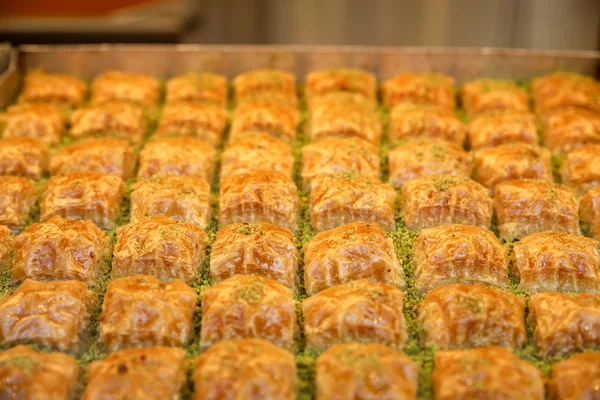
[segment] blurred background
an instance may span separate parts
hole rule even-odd
[[[149,0],[0,0],[0,40],[9,40],[15,44],[30,43],[98,43],[105,42],[140,43],[278,44],[371,45],[406,46],[476,46],[587,50],[600,50],[600,0]]]

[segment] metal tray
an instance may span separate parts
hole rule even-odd
[[[43,66],[49,71],[72,73],[86,79],[90,79],[100,72],[113,69],[147,73],[162,78],[194,70],[210,71],[224,74],[230,78],[242,72],[258,68],[279,68],[291,71],[300,79],[308,72],[325,68],[342,67],[357,67],[372,71],[381,81],[403,71],[446,73],[455,77],[459,83],[480,76],[503,78],[524,79],[558,70],[566,70],[597,76],[600,71],[600,52],[586,51],[555,51],[489,48],[438,48],[416,47],[305,46],[171,45],[27,45],[17,48],[18,68],[12,68],[0,78],[0,107],[15,94],[16,73]]]

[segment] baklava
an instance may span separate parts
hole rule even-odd
[[[225,111],[221,108],[216,106],[194,103],[189,103],[179,102],[174,104],[166,104],[162,111],[158,125],[154,134],[156,137],[169,136],[190,136],[204,141],[214,146],[219,146],[227,124],[227,117]]]
[[[305,81],[305,95],[309,103],[315,98],[333,92],[347,92],[359,94],[369,99],[376,100],[377,89],[376,86],[376,79],[374,75],[368,71],[354,68],[337,68],[312,72],[307,75]]]
[[[50,155],[48,147],[44,142],[38,139],[15,137],[0,140],[0,175],[4,175],[19,176],[35,180],[40,180],[48,170]]]
[[[473,116],[483,113],[492,111],[507,110],[525,112],[529,110],[529,95],[526,89],[519,87],[515,81],[503,79],[492,79],[482,78],[467,82],[462,87],[460,92],[461,102],[463,107],[469,116]]]
[[[434,105],[424,105],[408,103],[402,103],[397,105],[391,110],[390,115],[389,130],[388,134],[390,143],[394,144],[407,139],[441,139],[455,144],[460,147],[463,145],[466,135],[466,128],[462,121],[456,116],[452,110]]]
[[[56,73],[49,73],[42,70],[35,70],[26,74],[23,80],[21,91],[17,100],[18,103],[47,103],[76,108],[82,106],[86,99],[88,92],[87,84],[82,80],[72,75]]]
[[[450,110],[455,107],[455,81],[452,77],[445,75],[433,73],[426,74],[414,73],[402,73],[394,77],[385,81],[381,86],[382,98],[384,105],[390,108],[390,109],[399,103],[406,102],[421,104],[433,104]]]
[[[99,104],[116,101],[121,102],[127,102],[139,105],[147,109],[157,107],[160,100],[160,95],[161,83],[155,78],[145,74],[120,71],[107,71],[95,77],[91,85],[91,104]]]
[[[600,112],[600,84],[591,77],[585,76],[577,73],[565,72],[556,72],[554,73],[533,79],[532,84],[532,94],[535,112],[540,115],[549,111],[570,106],[574,106],[588,109],[593,111]]]
[[[25,178],[12,176],[0,176],[0,225],[6,226],[12,230],[17,230],[25,225],[37,201],[38,191],[33,182]]]
[[[0,136],[7,138],[19,137],[39,139],[50,146],[58,144],[66,132],[67,118],[59,106],[51,104],[34,104],[26,103],[9,106],[5,112],[0,114]]]
[[[493,147],[505,144],[514,143],[523,143],[533,145],[537,145],[539,142],[538,129],[535,114],[521,111],[499,111],[481,114],[475,117],[467,124],[467,135],[470,148],[474,150]]]
[[[595,144],[585,145],[566,154],[559,171],[564,184],[573,188],[579,195],[584,195],[590,189],[596,186],[600,186],[600,144]]]
[[[175,76],[167,80],[165,92],[165,101],[168,105],[180,102],[185,102],[205,104],[210,104],[224,108],[227,104],[227,79],[221,75],[209,72],[190,72]]]

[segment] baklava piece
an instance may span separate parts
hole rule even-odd
[[[355,108],[362,109],[367,112],[374,112],[377,107],[377,102],[375,98],[370,98],[366,97],[362,94],[356,92],[342,91],[337,91],[335,92],[329,92],[312,98],[308,104],[309,111],[314,111],[322,106],[333,106],[349,108]]]
[[[5,271],[9,270],[12,266],[13,260],[13,238],[10,230],[5,226],[0,225],[0,270]]]
[[[227,104],[227,79],[223,76],[218,74],[207,72],[191,72],[173,77],[166,81],[165,103],[170,104],[181,102],[187,102],[205,104],[210,104],[224,108]]]
[[[514,180],[501,183],[496,188],[494,199],[494,208],[500,237],[506,240],[515,240],[531,234],[549,230],[579,234],[579,219],[578,215],[579,201],[575,193],[566,186],[543,180]]]
[[[509,292],[480,285],[453,284],[433,289],[425,298],[419,308],[418,322],[422,333],[422,343],[427,346],[435,346],[441,349],[472,347],[480,347],[496,345],[514,348],[518,348],[525,344],[527,338],[524,319],[525,299]]]
[[[600,114],[589,110],[571,107],[567,107],[547,114],[541,119],[544,145],[554,152],[563,153],[572,151],[588,144],[600,144]]]
[[[361,279],[367,279],[372,282],[383,283],[398,287],[404,287],[404,272],[398,261],[393,242],[377,224],[367,224],[360,222],[355,222],[319,233],[304,246],[304,281],[307,294],[312,295],[322,290],[338,285]]]
[[[191,136],[209,143],[214,146],[219,146],[227,124],[227,118],[224,109],[216,106],[193,103],[176,103],[174,104],[167,104],[162,110],[161,116],[156,130],[154,135],[158,137],[165,136]]]
[[[291,147],[285,142],[281,140],[264,133],[258,133],[258,134],[245,137],[227,145],[221,155],[221,178],[242,173],[249,173],[258,170],[268,170],[281,172],[291,177],[294,163]]]
[[[551,152],[547,149],[534,145],[530,145],[522,143],[514,143],[512,144],[506,144],[495,147],[478,150],[473,153],[474,165],[473,178],[494,193],[496,185],[502,182],[513,180],[528,179],[534,179],[552,181]]]
[[[473,118],[467,125],[467,133],[469,144],[472,150],[476,150],[484,148],[494,147],[499,145],[519,142],[536,146],[539,142],[538,129],[535,115],[533,113],[517,111],[499,111],[481,114]]]
[[[298,257],[293,235],[289,229],[266,223],[253,223],[249,224],[230,224],[223,227],[218,231],[212,247],[210,263],[211,281],[215,283],[231,277],[236,274],[255,275],[272,279],[294,289],[297,281]]]
[[[120,213],[120,207],[124,197],[125,185],[122,179],[114,175],[92,172],[76,173],[64,175],[57,175],[50,178],[43,192],[40,207],[40,221],[44,222],[56,215],[70,219],[91,220],[103,229],[110,230],[115,228],[117,219]]]
[[[8,227],[13,230],[20,228],[26,223],[33,208],[37,200],[38,191],[32,181],[21,177],[7,176],[0,176],[0,224]]]
[[[112,248],[110,238],[91,221],[68,220],[59,216],[55,216],[43,223],[34,223],[14,239],[14,258],[12,270],[12,278],[15,283],[27,278],[38,280],[62,280],[67,279],[85,281],[88,285],[92,285],[102,272],[101,268],[103,263],[108,263]]]
[[[544,400],[544,379],[540,370],[532,363],[522,360],[506,348],[493,346],[474,349],[440,351],[436,352],[434,357],[433,384],[434,400],[476,399],[521,399]]]
[[[388,134],[390,143],[394,144],[407,139],[415,139],[419,138],[428,139],[440,139],[448,141],[455,144],[460,147],[463,145],[466,135],[466,128],[462,121],[454,114],[453,110],[433,105],[423,105],[408,103],[397,104],[391,111],[390,115],[389,130]]]
[[[324,174],[347,173],[355,172],[359,175],[371,178],[375,180],[379,180],[380,168],[380,159],[378,153],[378,147],[371,143],[359,138],[337,138],[333,137],[321,139],[306,145],[302,148],[302,171],[303,185],[305,189],[310,189],[311,180],[316,176]]]
[[[48,104],[30,104],[19,104],[8,107],[5,113],[0,113],[0,136],[5,138],[22,137],[27,137],[41,140],[50,146],[55,145],[59,143],[66,130],[67,118],[59,106]]]
[[[446,75],[436,74],[402,73],[386,81],[381,85],[382,97],[384,105],[390,109],[399,103],[406,102],[422,104],[433,104],[450,110],[455,107],[455,79]]]
[[[502,287],[507,287],[509,283],[508,278],[509,261],[507,248],[500,242],[492,232],[475,226],[463,225],[445,225],[422,230],[414,246],[415,288],[422,293],[441,286],[457,283],[472,283]]]
[[[168,176],[163,178],[158,177],[147,180],[140,180],[135,184],[131,193],[131,221],[145,217],[157,215],[162,215],[170,217],[176,220],[197,225],[204,230],[207,226],[211,213],[210,186],[205,179],[194,176]]]
[[[75,111],[72,116],[70,134],[74,140],[78,140],[87,137],[115,137],[124,139],[133,144],[140,144],[144,138],[148,128],[148,124],[142,108],[134,104],[130,104],[125,102],[111,102],[98,105],[91,105]]]
[[[552,373],[550,386],[551,398],[556,400],[585,399],[591,400],[597,397],[600,390],[600,353],[584,353],[575,355],[565,360],[555,363],[552,368]]]
[[[600,186],[591,189],[581,198],[580,209],[580,218],[584,227],[592,237],[600,241]]]
[[[43,282],[26,279],[18,288],[4,295],[0,300],[0,343],[5,346],[27,343],[55,349],[62,352],[76,353],[83,347],[84,334],[88,325],[95,298],[84,282],[74,280]]]
[[[330,104],[319,107],[310,114],[309,131],[311,141],[315,141],[324,138],[333,137],[350,138],[354,137],[369,141],[378,147],[381,141],[383,126],[382,122],[376,112],[357,107],[347,107]]]
[[[282,92],[264,91],[256,91],[246,95],[242,98],[238,99],[237,104],[238,108],[239,107],[250,104],[277,105],[284,106],[290,108],[298,108],[298,100],[296,96],[291,96],[288,94]]]
[[[405,319],[403,312],[403,294],[401,290],[395,287],[385,284],[369,282],[366,278],[326,289],[302,301],[302,310],[304,321],[304,330],[307,348],[318,351],[323,350],[335,343],[343,343],[351,341],[378,343],[398,349],[403,347],[408,337]]]
[[[134,73],[119,71],[107,71],[95,77],[91,85],[91,104],[101,104],[115,101],[136,104],[148,108],[157,107],[160,99],[160,82],[155,78],[145,74]]]
[[[569,106],[574,106],[588,109],[593,111],[600,112],[600,83],[590,77],[575,73],[558,72],[537,78],[532,81],[532,93],[536,114],[542,114],[554,109],[557,109]]]
[[[231,399],[243,399],[254,400],[267,399],[290,400],[296,399],[297,375],[296,363],[292,354],[264,340],[258,339],[241,339],[239,340],[224,340],[210,347],[195,360],[195,366],[192,378],[194,385],[194,400]]]
[[[117,229],[117,239],[114,250],[112,262],[112,275],[116,278],[137,275],[150,275],[164,281],[170,281],[178,279],[189,284],[197,277],[200,267],[204,261],[207,237],[203,230],[196,225],[180,221],[164,216],[153,216],[134,221]]]
[[[573,188],[579,195],[583,195],[590,189],[596,186],[600,186],[600,144],[585,145],[573,151],[566,154],[563,162],[560,168],[560,173],[563,183]]]
[[[306,76],[305,83],[305,95],[309,103],[316,97],[333,92],[347,92],[359,94],[369,99],[376,100],[377,91],[376,88],[376,79],[374,75],[366,70],[350,68],[338,68],[312,72]]]
[[[414,140],[410,140],[390,151],[388,156],[389,162],[389,182],[393,187],[398,188],[402,187],[407,181],[427,175],[454,175],[470,177],[472,168],[472,160],[470,155],[459,146],[444,140],[437,139],[418,139]]]
[[[259,69],[257,70],[249,71],[236,76],[233,81],[233,85],[236,103],[243,103],[246,97],[252,96],[258,93],[278,93],[291,99],[295,99],[297,95],[296,90],[296,78],[294,74],[286,71],[274,69]]]
[[[91,362],[88,369],[87,385],[82,400],[126,399],[131,400],[170,400],[180,399],[182,389],[186,381],[187,363],[184,350],[174,348],[158,346],[140,349],[129,349],[112,352],[105,358]]]
[[[214,147],[207,143],[197,139],[188,137],[177,137],[173,138],[161,138],[148,142],[140,152],[138,178],[152,178],[154,175],[163,177],[171,175],[184,176],[199,176],[211,182],[216,163],[216,151]]]
[[[319,356],[316,362],[316,399],[344,400],[365,399],[397,399],[416,400],[418,380],[418,364],[412,360],[406,355],[388,347],[377,344],[366,344],[353,342],[351,343],[335,344]]]
[[[100,336],[99,340],[110,351],[131,347],[170,346],[181,347],[187,344],[193,332],[193,317],[198,296],[194,290],[179,280],[175,280],[169,283],[163,282],[151,276],[145,275],[131,276],[112,280],[108,285],[103,305],[99,328]]]
[[[136,154],[126,140],[117,138],[93,138],[63,147],[53,154],[50,163],[50,171],[52,175],[68,174],[82,172],[99,172],[118,176],[124,179],[130,178],[134,175],[134,171],[137,157]]]
[[[299,203],[297,189],[292,179],[283,173],[274,171],[258,170],[253,172],[243,173],[225,177],[221,180],[220,193],[220,224],[224,225],[232,223],[251,222],[266,222],[284,227],[293,230],[297,228],[297,218]]]
[[[461,103],[468,115],[473,116],[486,112],[504,110],[518,111],[525,112],[529,110],[529,93],[523,88],[518,86],[516,82],[512,80],[492,79],[483,78],[468,82],[461,87]]]
[[[82,106],[86,99],[88,90],[87,85],[84,81],[71,75],[65,74],[50,73],[40,70],[36,70],[26,74],[24,78],[21,91],[18,98],[18,103],[49,103],[68,106],[74,108]]]
[[[402,188],[400,199],[400,211],[407,227],[414,231],[441,225],[459,224],[472,225],[487,229],[490,229],[492,214],[492,200],[487,189],[478,183],[464,176],[452,175],[428,175],[406,182]]]
[[[5,399],[67,400],[74,399],[79,375],[79,365],[76,359],[68,355],[60,353],[44,353],[36,351],[26,346],[19,345],[11,349],[0,352],[0,398]]]
[[[354,171],[329,175],[319,175],[312,179],[310,197],[310,215],[312,227],[319,231],[323,231],[353,222],[378,223],[384,231],[388,232],[395,229],[394,204],[396,193],[391,186],[381,183],[376,179],[358,175]]]
[[[235,339],[264,339],[289,350],[294,347],[294,337],[297,329],[296,312],[296,306],[291,289],[276,281],[271,279],[250,275],[236,275],[204,290],[201,295],[202,313],[200,346],[206,348],[222,340]]]
[[[533,292],[563,291],[570,292],[586,292],[600,294],[600,257],[598,249],[600,243],[593,239],[561,232],[553,232],[547,231],[526,236],[515,244],[513,248],[513,270],[520,279],[519,288]]]
[[[234,112],[231,128],[230,137],[230,141],[234,142],[246,136],[253,135],[257,133],[266,133],[287,143],[292,143],[296,137],[296,131],[299,121],[299,113],[297,109],[283,104],[253,103],[240,105]]]
[[[600,296],[592,294],[575,294],[550,292],[531,295],[528,305],[529,313],[529,321],[533,327],[533,338],[540,356],[562,356],[569,353],[586,349],[597,349],[600,345]]]
[[[31,138],[24,138],[14,137],[0,140],[0,175],[5,175],[18,176],[38,180],[48,171],[49,160],[50,156],[48,146],[42,140]]]

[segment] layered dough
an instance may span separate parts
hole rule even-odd
[[[204,179],[196,176],[174,176],[156,177],[146,180],[140,180],[134,185],[131,194],[131,221],[145,217],[157,215],[163,215],[176,220],[197,225],[203,229],[207,228],[211,212],[210,184]]]
[[[455,106],[455,79],[446,75],[431,73],[432,74],[412,73],[408,72],[399,74],[392,78],[385,81],[381,86],[382,98],[384,105],[390,109],[399,103],[406,102],[421,104],[431,104],[440,106],[447,109],[453,109]]]
[[[382,135],[383,127],[382,121],[375,111],[368,110],[362,107],[338,105],[330,103],[321,106],[315,109],[311,114],[308,128],[311,141],[315,141],[323,138],[334,137],[348,138],[353,137],[360,138],[370,142],[377,146],[380,144]]]
[[[48,167],[50,155],[47,144],[38,139],[21,137],[13,137],[0,140],[0,175],[5,175],[18,176],[38,180],[48,171]]]
[[[160,100],[160,82],[155,78],[150,75],[120,71],[106,71],[94,78],[91,85],[91,104],[99,104],[116,101],[127,102],[140,105],[145,108],[150,108],[157,107]]]
[[[551,292],[531,295],[528,305],[529,313],[528,319],[533,328],[533,338],[540,356],[562,356],[572,352],[580,351],[586,349],[597,349],[600,345],[600,296],[592,294],[574,294]]]
[[[120,207],[124,197],[125,185],[122,179],[118,176],[94,172],[87,172],[62,175],[54,175],[48,182],[43,192],[40,207],[40,221],[44,222],[56,215],[70,219],[91,220],[103,229],[109,230],[116,228],[116,221],[120,213]]]
[[[67,74],[49,73],[42,70],[36,70],[30,72],[25,75],[17,102],[20,103],[48,103],[76,108],[82,106],[86,99],[88,92],[87,84],[82,80],[72,75]]]
[[[332,91],[313,97],[308,104],[309,111],[313,111],[322,106],[328,106],[332,105],[341,107],[356,108],[364,109],[366,111],[375,111],[377,107],[377,103],[376,99],[367,97],[360,93],[353,91]]]
[[[87,385],[82,397],[83,400],[120,399],[137,400],[175,400],[180,399],[182,389],[186,382],[187,364],[184,351],[176,348],[157,346],[140,349],[129,349],[112,352],[105,358],[93,361],[89,364],[88,371]]]
[[[165,103],[170,104],[181,102],[185,102],[205,104],[210,104],[224,108],[227,104],[227,78],[218,74],[207,72],[189,72],[168,79],[166,83],[165,94]]]
[[[298,110],[294,107],[283,104],[263,103],[247,103],[238,107],[234,113],[231,128],[230,137],[230,141],[234,142],[246,136],[252,135],[258,132],[268,134],[287,143],[292,143],[296,137],[296,129],[300,118]]]
[[[494,206],[500,237],[506,240],[515,240],[531,234],[548,230],[579,234],[579,219],[578,215],[579,201],[575,193],[569,187],[544,180],[527,180],[514,180],[501,183],[496,188],[494,199]]]
[[[224,226],[218,231],[212,247],[210,262],[211,281],[215,283],[231,277],[236,274],[255,275],[273,279],[293,289],[297,286],[298,256],[292,233],[289,229],[267,223],[237,223]]]
[[[336,343],[342,343],[351,341],[379,343],[398,349],[403,347],[408,337],[405,318],[403,312],[403,294],[398,288],[385,284],[371,282],[366,279],[361,279],[324,290],[302,301],[302,308],[307,349],[322,350]]]
[[[5,226],[0,225],[0,270],[6,271],[12,267],[13,259],[13,238],[10,230]]]
[[[234,142],[227,145],[221,155],[221,167],[220,176],[225,177],[242,173],[249,173],[258,170],[268,170],[280,172],[292,177],[294,162],[291,147],[285,142],[266,133],[259,133],[243,137]]]
[[[513,270],[520,279],[519,288],[534,292],[562,291],[569,292],[586,292],[600,294],[600,257],[598,249],[599,245],[597,240],[563,232],[555,232],[547,231],[526,236],[513,245]]]
[[[377,223],[386,231],[391,231],[395,229],[394,209],[395,191],[391,186],[381,183],[376,179],[358,175],[354,171],[329,175],[318,175],[311,181],[310,202],[310,217],[313,228],[320,232],[353,222]]]
[[[74,280],[43,282],[26,279],[18,288],[4,295],[0,300],[0,343],[5,346],[26,343],[53,349],[63,352],[76,353],[82,349],[84,342],[84,335],[90,319],[91,309],[95,301],[95,297],[84,282]]]
[[[596,186],[600,186],[600,143],[583,146],[566,154],[563,162],[559,170],[564,184],[573,188],[579,195],[583,195],[590,189]]]
[[[492,346],[474,349],[440,351],[436,352],[434,357],[433,384],[434,400],[471,399],[475,398],[492,399],[521,399],[544,400],[544,379],[540,370],[532,363],[522,360],[506,348]]]
[[[76,359],[68,355],[60,353],[44,353],[36,351],[26,346],[19,345],[8,350],[0,352],[0,398],[5,399],[67,400],[73,399],[76,391],[79,375],[79,365]]]
[[[380,161],[378,153],[378,147],[367,141],[359,138],[340,138],[332,137],[318,140],[302,147],[302,171],[303,187],[309,190],[312,179],[318,175],[351,172],[377,180],[379,180],[380,170]]]
[[[23,226],[27,220],[37,199],[38,192],[33,182],[25,178],[12,176],[0,176],[0,224],[15,230]]]
[[[59,106],[52,104],[34,104],[26,103],[9,106],[5,112],[0,114],[0,135],[5,138],[27,137],[41,140],[48,145],[55,145],[59,143],[65,132],[66,128],[67,118]]]
[[[202,291],[202,316],[200,338],[200,346],[206,348],[222,340],[237,339],[263,339],[288,350],[292,350],[294,345],[294,337],[297,330],[296,307],[291,289],[272,279],[251,275],[235,275]]]
[[[110,351],[131,347],[167,346],[182,347],[188,343],[193,331],[193,320],[198,295],[194,290],[179,280],[166,283],[146,274],[115,279],[108,284],[101,315],[99,329],[99,341]]]
[[[466,177],[457,175],[428,175],[408,181],[404,184],[400,197],[400,211],[407,227],[412,230],[418,230],[442,225],[459,224],[472,225],[487,229],[490,229],[492,214],[492,200],[487,189],[480,184]]]
[[[102,272],[103,263],[108,264],[112,249],[111,239],[90,220],[82,221],[65,219],[59,216],[55,216],[43,223],[34,223],[14,239],[14,257],[12,269],[12,282],[19,282],[27,278],[38,280],[57,280],[68,279],[85,281],[88,285],[93,285]]]
[[[233,81],[233,86],[236,104],[243,103],[247,97],[251,97],[257,93],[276,93],[291,99],[296,99],[296,78],[294,74],[287,71],[276,69],[256,69],[237,75]]]
[[[523,143],[533,145],[537,145],[539,142],[537,122],[534,114],[524,111],[500,111],[481,114],[473,118],[467,125],[467,134],[470,147],[474,150],[493,147],[505,144],[514,143]]]
[[[377,94],[376,79],[373,74],[365,70],[350,68],[337,68],[312,72],[307,75],[305,79],[305,95],[309,103],[315,98],[333,92],[347,92],[359,94],[369,99],[376,100]]]
[[[206,235],[200,227],[191,223],[181,222],[167,216],[153,216],[140,219],[118,228],[116,233],[117,239],[113,254],[112,265],[112,277],[120,277],[138,275],[150,275],[164,281],[172,281],[176,279],[189,283],[195,280],[204,261],[206,254],[205,250],[207,239]]]
[[[510,144],[506,144],[495,147],[478,150],[473,153],[474,165],[473,178],[494,193],[495,188],[499,183],[512,180],[533,179],[552,181],[551,152],[547,149],[534,145],[530,145],[522,143],[514,143]]]
[[[353,342],[333,345],[319,356],[316,363],[316,399],[341,400],[393,399],[417,399],[418,365],[406,355],[388,347],[377,344],[367,344]]]
[[[297,218],[299,203],[297,189],[291,178],[282,172],[262,170],[258,170],[254,172],[242,173],[222,178],[220,189],[220,224],[224,225],[232,223],[251,222],[266,222],[284,227],[293,230],[297,228]]]
[[[82,172],[97,172],[115,175],[125,179],[133,178],[137,158],[136,154],[125,139],[113,138],[94,138],[63,147],[53,154],[50,163],[50,171],[52,175],[67,174]]]
[[[453,110],[441,106],[425,104],[401,103],[392,108],[390,113],[389,132],[389,140],[392,144],[403,141],[407,139],[439,139],[448,141],[455,144],[460,147],[463,145],[466,135],[466,130],[462,121],[454,114]]]
[[[552,368],[551,382],[549,386],[551,395],[553,399],[561,400],[580,399],[587,399],[592,400],[598,396],[600,384],[600,353],[584,353],[572,356],[569,358],[555,363]]]
[[[144,138],[148,128],[148,124],[143,109],[137,105],[125,102],[110,102],[106,103],[91,105],[77,110],[73,113],[71,120],[71,128],[69,132],[72,138],[77,140],[88,137],[115,137],[124,139],[133,144],[140,144]]]
[[[309,242],[304,245],[304,283],[306,291],[309,296],[327,288],[365,278],[373,282],[385,283],[398,287],[404,287],[404,273],[396,254],[393,242],[377,224],[367,224],[360,222],[351,223],[326,231],[317,234]]]
[[[191,136],[209,143],[214,146],[219,146],[227,124],[227,116],[225,110],[221,107],[199,103],[178,102],[176,103],[167,103],[162,110],[160,119],[156,130],[154,134],[158,137],[165,136]]]
[[[600,144],[600,113],[584,109],[572,107],[565,107],[549,113],[541,118],[544,145],[554,152],[561,153],[569,152],[577,149],[585,145],[594,144]]]
[[[480,347],[496,345],[514,348],[518,348],[524,345],[527,339],[524,316],[525,308],[525,299],[506,291],[480,285],[452,284],[433,289],[425,298],[419,308],[418,321],[422,333],[421,337],[422,343],[426,346],[435,346],[441,349],[472,347]]]
[[[192,379],[194,383],[194,400],[233,399],[260,400],[265,399],[296,400],[297,370],[293,354],[261,339],[239,339],[237,340],[224,340],[210,347],[195,360],[195,366]]]
[[[471,175],[472,165],[472,157],[459,146],[441,139],[414,139],[398,146],[389,152],[388,158],[389,162],[389,182],[393,187],[398,188],[402,187],[407,181],[426,175],[458,175],[468,177]]]
[[[151,178],[155,176],[165,177],[170,175],[187,176],[199,176],[211,182],[216,163],[216,151],[214,147],[209,144],[198,139],[187,137],[173,137],[171,138],[161,138],[148,142],[140,152],[139,158],[140,162],[138,173],[138,178]]]
[[[581,198],[579,212],[583,227],[588,231],[591,236],[600,241],[600,185],[590,190]]]
[[[567,72],[557,72],[555,73],[533,79],[531,88],[535,112],[540,115],[549,111],[569,106],[574,106],[588,109],[596,112],[600,111],[600,84],[592,78],[580,74]]]
[[[525,111],[529,111],[529,95],[526,89],[518,86],[516,82],[512,80],[492,79],[483,78],[470,81],[463,85],[460,92],[461,103],[468,115],[472,116],[486,112],[502,110]]]
[[[416,281],[414,285],[416,290],[422,293],[437,287],[455,283],[473,283],[496,286],[504,288],[508,286],[508,272],[509,264],[508,251],[491,231],[474,226],[453,224],[423,229],[417,239],[413,249]]]

